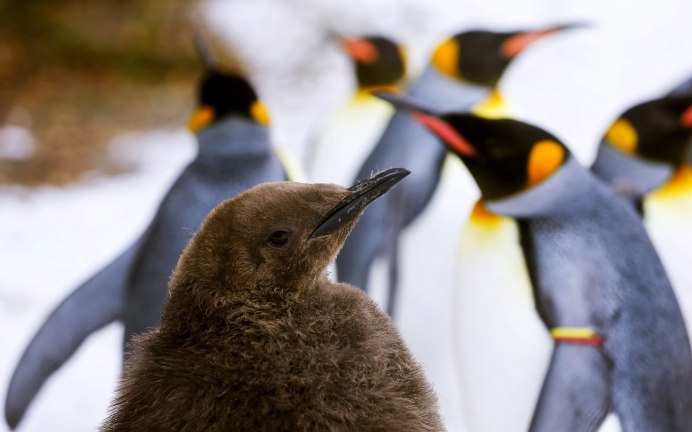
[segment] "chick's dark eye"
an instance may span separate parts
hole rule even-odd
[[[286,245],[292,234],[292,232],[288,230],[279,230],[272,232],[269,236],[267,240],[270,245],[277,247],[282,247]]]

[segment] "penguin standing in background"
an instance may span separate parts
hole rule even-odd
[[[199,107],[188,125],[197,134],[198,152],[195,158],[184,170],[163,199],[151,223],[138,240],[110,264],[82,284],[56,307],[38,331],[24,352],[12,376],[5,403],[5,413],[8,424],[13,428],[18,424],[33,398],[50,375],[67,361],[89,335],[113,321],[121,321],[125,324],[124,344],[134,335],[158,325],[167,290],[167,283],[179,256],[190,237],[190,229],[196,230],[208,212],[218,203],[262,182],[286,180],[286,175],[270,144],[267,112],[249,83],[241,76],[210,69],[204,74],[199,91]]]
[[[662,264],[633,207],[582,166],[556,137],[536,127],[510,119],[488,120],[469,114],[435,114],[410,100],[394,95],[385,95],[395,105],[410,112],[462,160],[481,191],[481,199],[473,211],[461,247],[462,259],[475,256],[464,248],[473,246],[484,261],[461,267],[454,313],[458,316],[457,341],[464,402],[470,430],[596,431],[609,411],[617,415],[624,431],[692,431],[692,355],[682,315]],[[530,305],[520,297],[530,297],[533,291],[535,311],[545,328],[539,329],[527,310],[517,311]],[[539,397],[536,372],[546,364],[545,353],[550,359]],[[552,355],[544,351],[551,335],[553,340]],[[527,287],[509,283],[528,279]]]
[[[358,288],[329,282],[326,270],[365,207],[408,174],[404,169],[390,169],[347,189],[331,184],[270,183],[259,185],[214,208],[186,248],[171,279],[169,297],[164,307],[160,329],[134,338],[134,348],[103,431],[268,431],[291,430],[342,431],[443,431],[434,393],[388,316]]]
[[[341,107],[312,143],[312,148],[308,153],[310,160],[308,164],[309,177],[312,181],[329,182],[344,184],[352,180],[358,168],[358,164],[364,159],[378,139],[394,111],[390,105],[380,99],[373,96],[371,92],[381,90],[389,91],[396,90],[406,74],[406,57],[404,48],[389,38],[374,35],[355,38],[338,37],[342,48],[352,61],[357,84],[357,88],[347,103]]]
[[[378,259],[386,259],[388,266],[388,295],[385,309],[392,315],[395,309],[398,280],[398,252],[400,235],[426,208],[438,186],[447,152],[426,129],[403,113],[396,112],[374,148],[362,165],[355,178],[366,178],[372,172],[392,166],[404,166],[412,171],[411,178],[399,188],[372,205],[348,239],[336,262],[338,279],[369,291],[369,280],[373,263]],[[509,64],[532,43],[546,36],[577,26],[565,25],[546,29],[509,32],[469,31],[455,35],[438,46],[432,55],[431,63],[416,83],[409,89],[408,94],[424,103],[446,111],[473,109],[476,113],[489,117],[506,117],[508,111],[498,88],[499,81]]]
[[[692,165],[692,87],[685,96],[682,91],[676,96],[668,96],[639,104],[625,111],[611,126],[601,141],[592,171],[609,184],[618,192],[631,200],[643,216],[646,228],[663,261],[686,319],[688,334],[692,334],[692,272],[689,267],[692,254]]]

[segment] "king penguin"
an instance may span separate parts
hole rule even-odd
[[[687,96],[680,91],[677,96],[668,96],[638,104],[628,109],[611,125],[600,144],[592,171],[613,187],[616,191],[630,199],[642,214],[646,228],[663,261],[674,288],[687,322],[688,334],[692,334],[692,274],[689,267],[689,259],[692,254],[692,223],[690,219],[692,208],[692,89],[688,89]]]
[[[456,343],[463,389],[464,411],[471,430],[488,432],[514,430],[547,431],[596,431],[609,411],[616,413],[624,432],[692,430],[692,354],[682,314],[662,264],[634,208],[580,164],[556,137],[537,127],[511,119],[486,119],[463,113],[438,114],[397,95],[383,95],[398,107],[407,110],[462,160],[482,193],[462,239],[458,286],[454,312],[457,317]]]
[[[160,329],[134,338],[134,352],[127,364],[109,417],[101,428],[103,432],[130,431],[281,431],[443,431],[436,399],[418,364],[408,350],[389,317],[358,288],[329,281],[326,270],[365,207],[408,174],[404,169],[389,169],[348,189],[333,184],[269,183],[257,186],[215,207],[184,251],[171,279],[169,298],[164,307]]]
[[[376,145],[361,165],[356,178],[366,178],[372,172],[392,166],[406,166],[412,171],[411,177],[406,183],[372,205],[348,239],[336,262],[338,279],[369,291],[370,273],[376,260],[385,260],[388,267],[388,293],[385,308],[390,314],[394,314],[399,273],[398,260],[400,235],[428,206],[439,184],[447,152],[426,129],[403,113],[395,113]],[[423,102],[447,111],[472,109],[476,113],[489,117],[506,117],[509,111],[498,87],[501,78],[512,61],[530,45],[544,37],[577,26],[577,24],[551,27],[546,29],[505,32],[467,31],[457,34],[443,42],[433,52],[430,64],[419,79],[408,89],[407,94]]]
[[[312,148],[309,152],[308,175],[312,181],[346,184],[355,176],[358,166],[375,144],[394,111],[390,105],[372,95],[372,91],[385,90],[396,90],[406,75],[406,59],[405,48],[391,39],[378,35],[356,37],[337,36],[343,50],[352,62],[356,81],[356,89],[347,102],[341,106],[312,143]]]
[[[158,325],[167,290],[167,282],[180,254],[190,237],[189,231],[197,229],[208,212],[220,202],[262,182],[286,180],[286,175],[270,143],[267,111],[246,79],[235,74],[217,70],[208,70],[203,77],[199,89],[199,107],[190,119],[189,126],[196,133],[198,148],[197,156],[184,170],[164,197],[149,226],[139,238],[119,256],[76,289],[54,309],[35,335],[24,352],[12,376],[5,403],[5,413],[8,424],[13,428],[18,424],[35,395],[47,379],[70,358],[88,336],[113,321],[121,321],[125,324],[124,344],[135,334]]]

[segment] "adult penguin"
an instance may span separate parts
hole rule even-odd
[[[610,127],[601,141],[592,171],[608,183],[618,192],[631,199],[643,216],[646,228],[663,261],[674,288],[687,322],[688,334],[692,334],[692,274],[689,267],[692,239],[692,223],[689,218],[692,213],[692,89],[688,89],[686,96],[681,90],[672,96],[667,96],[635,105],[624,112]]]
[[[371,206],[352,233],[336,261],[338,279],[369,291],[369,278],[374,262],[379,259],[386,260],[388,267],[388,292],[385,308],[391,315],[395,310],[398,281],[398,259],[400,234],[427,208],[438,186],[447,152],[425,128],[402,113],[396,113],[390,121],[380,139],[359,170],[356,178],[367,178],[371,172],[394,166],[406,166],[412,173],[408,182]],[[470,110],[488,117],[505,117],[508,111],[498,87],[501,78],[512,61],[535,42],[547,36],[576,27],[576,25],[563,25],[537,30],[525,30],[508,32],[468,31],[456,34],[439,45],[432,55],[430,64],[420,78],[407,92],[410,96],[442,110]]]
[[[386,95],[396,106],[408,110],[461,159],[480,189],[481,197],[472,214],[462,241],[458,294],[454,312],[458,319],[456,340],[465,402],[464,410],[471,430],[595,431],[610,411],[617,415],[624,431],[673,431],[692,430],[692,355],[682,315],[661,262],[632,206],[578,163],[561,141],[542,129],[510,119],[488,120],[469,114],[435,114],[409,100]],[[539,394],[538,389],[547,359],[550,363]]]
[[[286,180],[286,175],[270,143],[267,111],[246,79],[236,74],[217,70],[207,70],[202,78],[198,93],[199,107],[190,119],[189,126],[197,135],[198,154],[184,170],[163,199],[150,225],[134,243],[108,265],[78,287],[56,307],[40,328],[24,352],[12,376],[5,403],[5,414],[8,423],[13,429],[22,418],[27,408],[45,381],[70,358],[88,336],[113,321],[121,321],[125,324],[124,345],[132,335],[158,325],[167,290],[167,283],[179,256],[190,237],[190,229],[196,230],[208,212],[218,203],[262,182]]]
[[[372,95],[372,91],[385,90],[396,90],[406,75],[406,56],[404,47],[390,38],[379,35],[370,35],[359,37],[337,37],[343,50],[352,62],[356,81],[356,87],[348,102],[341,106],[314,141],[309,152],[309,175],[312,181],[329,182],[344,184],[352,180],[358,168],[358,164],[365,158],[382,133],[394,111],[389,104]]]

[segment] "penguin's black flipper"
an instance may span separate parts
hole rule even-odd
[[[544,432],[561,430],[577,432],[596,432],[610,410],[609,366],[606,357],[599,348],[592,346],[558,343],[554,349],[551,361],[534,414],[529,432]]]
[[[116,259],[81,285],[58,305],[42,325],[25,350],[12,376],[5,402],[5,414],[8,425],[13,429],[20,422],[33,399],[48,378],[69,359],[82,343],[90,334],[119,318],[122,313],[127,279],[131,265],[142,242],[141,238]]]

